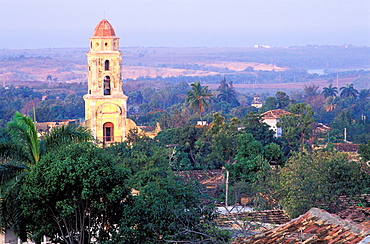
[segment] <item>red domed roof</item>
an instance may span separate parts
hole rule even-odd
[[[99,23],[96,27],[94,31],[93,38],[109,38],[116,37],[116,36],[115,32],[111,24],[105,19],[99,22]]]

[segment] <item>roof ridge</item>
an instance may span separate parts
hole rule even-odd
[[[341,218],[337,215],[328,213],[327,211],[316,208],[311,208],[306,214],[312,215],[321,219],[322,220],[329,222],[327,223],[343,226],[347,228],[351,231],[357,234],[370,234],[370,229],[367,228],[361,225],[356,223],[352,220],[348,219],[343,219]],[[298,217],[299,218],[302,216]]]

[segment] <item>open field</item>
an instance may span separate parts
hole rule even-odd
[[[365,69],[370,66],[370,48],[365,47],[348,49],[340,47],[332,47],[299,47],[266,49],[244,48],[207,48],[203,47],[195,48],[136,47],[126,47],[120,48],[123,54],[122,73],[122,79],[140,80],[142,78],[156,82],[156,78],[181,77],[186,81],[186,77],[207,77],[211,76],[224,77],[239,75],[253,75],[253,71],[286,71],[292,69],[361,69]],[[0,49],[0,81],[3,86],[16,85],[38,86],[45,81],[49,86],[58,83],[78,83],[85,84],[87,80],[87,60],[86,56],[87,48],[61,48],[59,49],[34,49],[16,50]],[[234,83],[235,88],[242,92],[252,90],[257,92],[269,90],[273,93],[277,90],[290,90],[301,89],[306,85],[313,83],[322,87],[327,86],[327,81],[321,78],[316,81],[291,83],[278,83],[270,81],[266,81],[261,84],[242,84]],[[338,82],[339,87],[352,82],[355,78],[340,78]],[[219,86],[216,80],[215,84],[208,84],[211,89],[215,89]],[[370,87],[357,87],[361,89]],[[52,78],[47,80],[48,76]]]

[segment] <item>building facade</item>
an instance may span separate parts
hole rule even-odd
[[[278,109],[274,110],[270,110],[266,112],[261,114],[262,121],[270,126],[270,129],[274,131],[275,133],[274,137],[281,137],[282,135],[283,130],[282,128],[277,126],[280,120],[280,117],[284,115],[290,114],[290,112],[285,111],[281,109]]]
[[[99,141],[107,143],[118,142],[123,142],[126,138],[127,97],[123,92],[122,87],[121,70],[122,54],[119,48],[119,39],[116,35],[112,25],[104,18],[95,28],[93,35],[90,39],[90,50],[87,54],[88,66],[88,94],[84,95],[85,105],[85,126],[91,129],[93,136]]]

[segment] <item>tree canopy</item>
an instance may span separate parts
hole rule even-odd
[[[191,90],[190,90],[185,94],[187,95],[186,102],[190,104],[190,106],[193,110],[198,112],[201,122],[202,120],[202,114],[205,110],[205,107],[208,107],[208,104],[207,99],[212,96],[212,93],[208,90],[208,86],[202,87],[199,81],[191,84]]]
[[[279,173],[274,186],[280,201],[291,215],[295,217],[307,211],[313,207],[317,207],[326,209],[331,212],[337,212],[343,208],[352,201],[365,203],[366,200],[361,199],[361,194],[368,193],[368,186],[370,178],[363,168],[368,166],[350,161],[345,153],[340,153],[329,149],[327,150],[321,150],[310,153],[301,151],[293,154],[293,155]]]
[[[90,144],[72,144],[44,156],[38,165],[33,168],[24,179],[19,196],[22,213],[27,220],[27,230],[36,240],[43,235],[50,237],[54,240],[69,244],[78,243],[91,243],[93,239],[104,240],[114,231],[114,226],[119,222],[119,217],[122,213],[122,206],[130,203],[129,196],[130,189],[124,184],[129,174],[124,170],[116,165],[102,149]]]

